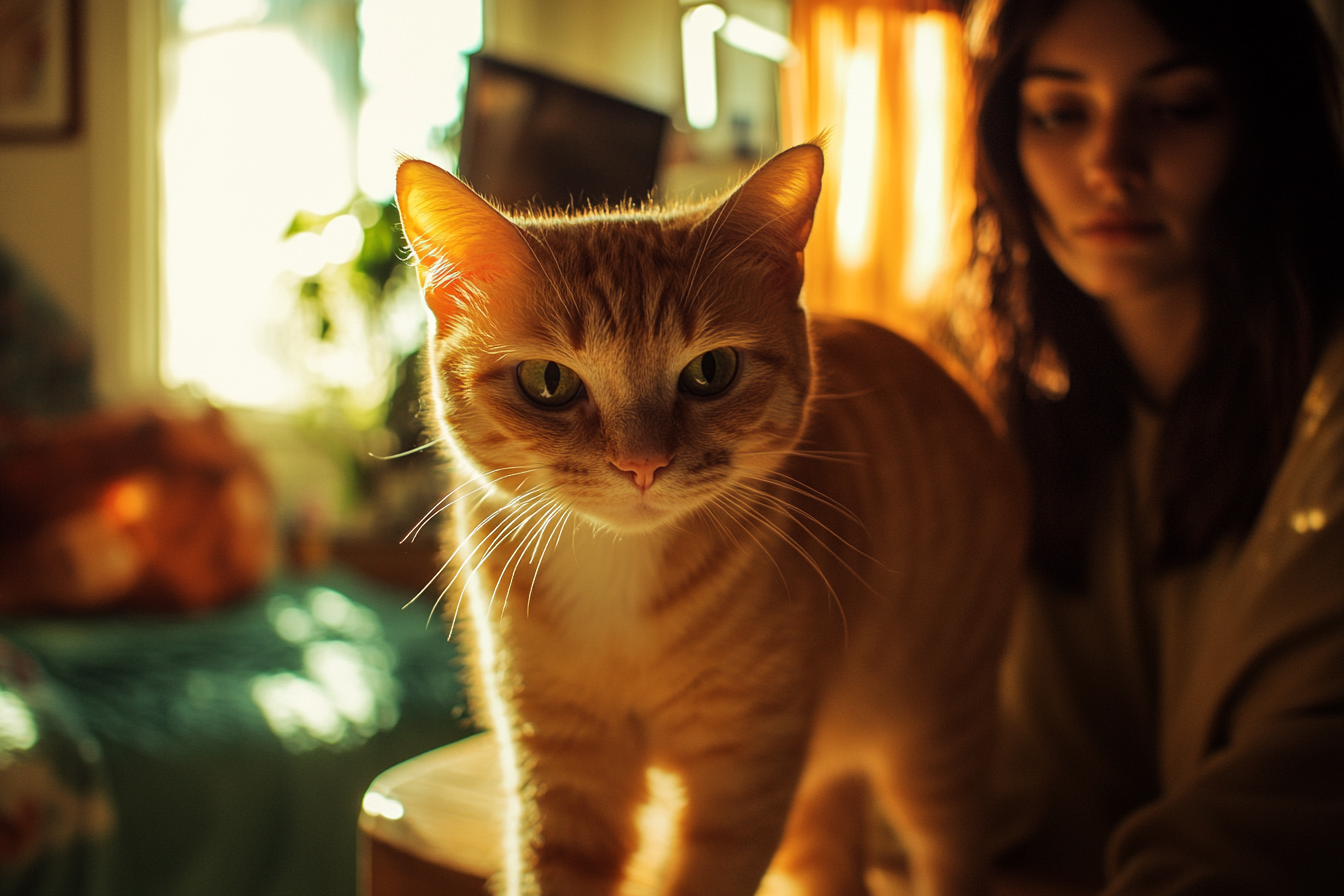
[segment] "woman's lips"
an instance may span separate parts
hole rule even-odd
[[[1164,229],[1159,221],[1124,215],[1103,215],[1092,219],[1077,228],[1076,232],[1081,236],[1105,242],[1130,242],[1143,240],[1160,234]]]

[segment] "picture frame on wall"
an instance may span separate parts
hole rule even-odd
[[[74,135],[78,125],[76,0],[0,0],[0,141],[20,141],[60,139]]]

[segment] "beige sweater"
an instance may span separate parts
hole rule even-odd
[[[1070,598],[1031,591],[1018,613],[1005,680],[1005,744],[1002,757],[1002,841],[1008,863],[1090,884],[1114,896],[1344,893],[1344,337],[1343,333],[1328,348],[1301,408],[1295,438],[1253,531],[1243,545],[1226,547],[1197,568],[1157,576],[1145,571],[1142,546],[1152,533],[1144,474],[1160,421],[1138,414],[1126,469],[1116,471],[1114,497],[1100,531],[1091,594]]]

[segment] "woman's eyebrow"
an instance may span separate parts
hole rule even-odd
[[[1173,72],[1191,68],[1209,68],[1208,63],[1191,53],[1182,53],[1147,68],[1141,74],[1141,78],[1152,78],[1164,76]]]
[[[1032,66],[1024,71],[1022,79],[1024,81],[1035,78],[1042,78],[1054,80],[1073,81],[1081,81],[1086,80],[1086,75],[1081,71],[1051,66]]]
[[[1169,74],[1189,68],[1208,68],[1207,64],[1193,54],[1181,53],[1153,64],[1139,73],[1139,80],[1159,78]],[[1088,75],[1083,71],[1060,66],[1045,64],[1030,66],[1025,70],[1022,77],[1023,82],[1035,78],[1074,82],[1081,82],[1088,79]]]

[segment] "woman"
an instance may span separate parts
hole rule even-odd
[[[1339,327],[1344,294],[1344,167],[1332,48],[1303,0],[1003,0],[979,4],[970,17],[979,86],[980,242],[990,276],[991,309],[1002,346],[997,385],[1033,478],[1032,586],[1016,623],[1006,681],[1002,833],[1006,864],[1115,894],[1344,893],[1344,342]]]

